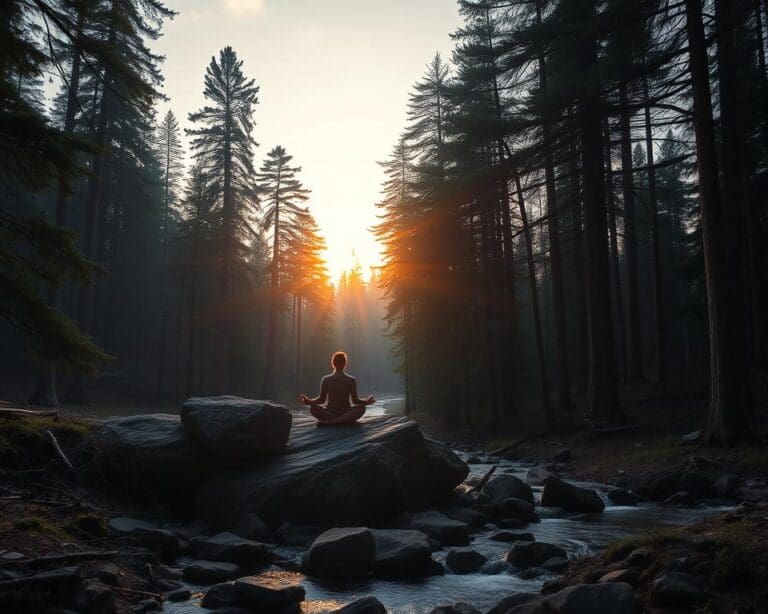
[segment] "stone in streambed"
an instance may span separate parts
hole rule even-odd
[[[463,522],[451,519],[439,512],[433,511],[427,511],[419,513],[413,515],[409,524],[409,528],[421,531],[430,537],[437,540],[444,545],[455,545],[460,546],[469,543],[469,534],[468,525]]]
[[[496,509],[498,514],[504,518],[515,518],[527,523],[530,522],[538,522],[541,518],[536,514],[534,505],[526,501],[511,497],[504,500]]]
[[[526,477],[527,484],[534,486],[542,486],[550,476],[556,476],[553,472],[549,471],[545,466],[537,466],[528,470]]]
[[[540,567],[545,570],[551,572],[557,573],[561,573],[568,567],[569,563],[568,559],[564,557],[555,556],[548,559],[541,563]]]
[[[367,596],[358,599],[332,612],[331,614],[386,614],[387,611],[384,605],[374,596]]]
[[[482,491],[490,500],[494,507],[499,506],[505,500],[511,498],[521,499],[531,504],[534,504],[533,492],[530,486],[514,476],[506,474],[502,474],[492,477],[483,487]]]
[[[449,605],[436,607],[428,613],[430,614],[480,614],[479,610],[468,604],[461,602],[460,602]]]
[[[324,578],[334,579],[363,578],[368,576],[373,569],[375,560],[375,542],[373,534],[370,530],[364,527],[351,527],[349,528],[337,528],[326,531],[316,538],[304,556],[303,567],[308,574]]]
[[[443,513],[448,517],[465,523],[475,530],[483,527],[489,519],[488,515],[484,513],[468,507],[455,507],[444,510]]]
[[[233,601],[234,605],[244,607],[256,612],[274,612],[289,611],[293,608],[297,608],[305,598],[305,590],[300,584],[290,584],[279,587],[255,577],[247,577],[235,581]]]
[[[325,527],[370,525],[393,517],[407,509],[422,509],[447,501],[468,473],[468,467],[451,451],[424,437],[416,423],[404,418],[365,418],[354,424],[330,428],[317,428],[316,421],[304,416],[295,416],[285,453],[253,467],[219,475],[208,481],[198,492],[197,503],[199,514],[213,524],[230,527],[248,512],[256,513],[270,528],[286,521]]]
[[[270,560],[270,551],[264,544],[250,540],[242,538],[232,533],[225,532],[207,538],[199,543],[197,555],[201,559],[213,561],[222,561],[247,566],[267,564]]]
[[[291,546],[307,547],[322,531],[319,527],[309,526],[304,526],[296,525],[287,521],[281,525],[276,531],[278,538],[285,544]]]
[[[637,506],[637,497],[636,497],[625,489],[616,488],[609,491],[607,495],[610,501],[616,505],[621,506]]]
[[[191,597],[191,590],[182,587],[166,593],[165,597],[168,601],[175,602],[188,601]]]
[[[234,582],[223,582],[212,586],[206,591],[201,601],[201,607],[208,609],[215,609],[230,606],[234,603]]]
[[[197,560],[186,566],[183,571],[183,579],[194,584],[208,584],[222,582],[240,577],[243,575],[241,568],[237,564],[215,561]]]
[[[471,573],[478,570],[487,562],[487,558],[475,550],[470,548],[458,548],[450,551],[447,556],[446,561],[447,567],[456,574],[462,574]]]
[[[255,513],[249,513],[245,515],[232,527],[231,532],[241,537],[263,543],[275,543],[275,537],[271,530],[266,525]]]
[[[544,542],[537,542],[515,542],[506,557],[506,561],[519,568],[540,567],[546,560],[556,557],[567,559],[567,554],[565,550],[555,545]]]
[[[510,543],[518,541],[535,541],[533,534],[526,532],[521,532],[505,530],[498,531],[489,535],[488,539],[492,541]]]
[[[214,457],[230,461],[247,461],[279,454],[284,450],[290,431],[292,420],[291,412],[284,406],[268,401],[246,399],[233,396],[220,396],[216,397],[194,397],[186,400],[180,413],[181,421],[188,434]]]
[[[533,593],[517,593],[504,598],[487,613],[490,614],[508,614],[514,611],[519,607],[537,600],[540,599],[540,595]],[[520,610],[524,612],[528,610]]]
[[[385,577],[419,577],[428,575],[432,549],[427,535],[421,531],[413,530],[383,529],[372,529],[372,533],[375,541],[375,556],[373,570],[375,575]]]
[[[554,476],[550,476],[546,481],[542,492],[541,503],[542,507],[559,507],[570,512],[585,513],[602,512],[605,506],[602,500],[595,490],[582,488],[565,482]]]

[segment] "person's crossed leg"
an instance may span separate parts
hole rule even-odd
[[[327,425],[352,423],[362,417],[366,410],[366,404],[353,405],[349,410],[339,413],[332,411],[321,405],[310,405],[310,413],[317,419],[319,424],[325,424]]]

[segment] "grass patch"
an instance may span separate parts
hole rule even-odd
[[[744,520],[720,526],[712,536],[718,546],[712,578],[713,584],[717,586],[726,586],[745,577],[751,577],[756,580],[765,575],[768,565],[768,553],[762,540],[756,539],[759,529],[751,521]]]
[[[12,522],[13,528],[18,531],[34,532],[48,535],[63,539],[69,538],[69,535],[61,528],[55,525],[46,519],[39,516],[29,516]]]
[[[768,470],[768,446],[758,446],[750,447],[744,449],[735,462],[735,466],[745,470],[757,470],[764,471]]]
[[[685,527],[672,527],[652,530],[636,536],[628,537],[617,540],[608,545],[604,553],[606,558],[611,561],[620,560],[626,556],[632,551],[641,547],[648,547],[655,550],[658,548],[667,544],[679,542],[685,539],[684,531]]]

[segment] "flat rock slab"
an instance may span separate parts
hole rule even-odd
[[[234,396],[218,396],[216,397],[194,397],[186,400],[180,414],[182,424],[191,437],[213,456],[227,461],[247,461],[282,453],[288,438],[292,421],[291,413],[286,407],[269,401],[246,399]]]
[[[409,508],[429,507],[450,497],[455,487],[468,475],[468,466],[448,449],[425,438],[415,422],[402,418],[369,418],[352,425],[319,428],[311,417],[296,414],[284,455],[267,460],[255,467],[222,474],[209,479],[198,492],[197,505],[199,515],[220,526],[230,527],[248,512],[256,513],[269,527],[277,527],[286,521],[324,527],[366,525],[390,518]]]

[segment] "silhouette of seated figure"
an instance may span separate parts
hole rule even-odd
[[[300,402],[310,406],[309,412],[318,420],[318,425],[335,425],[352,423],[359,419],[365,412],[367,406],[375,402],[373,395],[364,400],[358,397],[355,378],[345,373],[345,368],[347,364],[347,355],[343,352],[335,352],[332,357],[331,362],[334,372],[322,378],[319,396],[315,398],[309,398],[303,394],[299,396]]]

